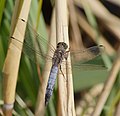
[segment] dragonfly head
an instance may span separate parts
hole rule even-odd
[[[68,45],[64,42],[60,42],[57,44],[57,48],[59,48],[63,47],[65,49],[69,48],[68,47]]]

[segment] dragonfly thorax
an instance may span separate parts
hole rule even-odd
[[[62,63],[62,61],[65,57],[66,50],[68,47],[68,45],[67,44],[63,42],[59,42],[57,45],[57,47],[54,54],[52,59],[53,65],[56,65],[57,66]]]

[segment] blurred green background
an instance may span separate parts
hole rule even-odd
[[[28,114],[32,115],[35,111],[35,109],[37,97],[39,86],[39,79],[36,64],[29,59],[26,55],[22,54],[21,60],[17,85],[17,95],[14,110],[14,115],[27,116]],[[86,70],[80,69],[82,70],[74,69],[73,67],[73,78],[75,97],[75,103],[80,101],[80,100],[84,98],[85,93],[89,92],[90,89],[94,86],[102,83],[106,80],[113,61],[114,60],[116,55],[115,54],[116,52],[109,54],[105,51],[103,55],[98,58],[94,59],[90,62],[86,63],[93,64],[98,64],[103,65],[108,68],[104,69],[90,70]],[[2,70],[7,52],[8,47],[9,43],[10,28],[11,24],[11,20],[14,8],[15,2],[14,0],[0,0],[0,109],[2,109],[3,102],[2,89]],[[37,31],[40,35],[42,35],[44,39],[48,39],[50,28],[51,16],[54,5],[54,1],[50,1],[46,0],[43,1],[43,4],[39,4],[37,0],[32,0],[30,12],[29,17],[29,21],[31,24],[35,24],[38,16],[38,9],[39,5],[43,6],[42,7],[42,11],[39,18],[39,27]],[[76,8],[79,9],[80,13],[85,16],[86,20],[93,30],[96,30],[96,39],[98,39],[97,35],[98,36],[99,36],[103,35],[104,37],[110,45],[115,50],[113,51],[117,51],[119,45],[120,45],[119,41],[118,36],[111,32],[110,31],[109,29],[105,27],[104,22],[102,26],[100,19],[95,15],[86,7],[82,7],[78,4],[77,1],[74,1],[75,5]],[[117,94],[119,97],[120,74],[118,74],[118,76],[113,88],[106,103],[102,113],[101,116],[114,115],[114,110],[112,113],[111,108],[115,108],[115,104],[114,103],[120,99],[115,97]],[[57,95],[57,83],[54,91],[54,95],[53,95],[47,108],[46,109],[46,116],[55,116],[57,111],[56,109]],[[120,17],[119,12],[117,15],[117,10],[120,11],[120,8],[118,8],[118,4],[116,4],[113,2],[104,1],[100,0],[99,2],[103,5],[105,9],[109,10],[109,12],[119,18]],[[87,32],[80,27],[81,32],[84,44],[87,47],[99,44],[99,42],[91,40],[89,35],[87,35]],[[82,108],[84,109],[82,113],[82,114],[76,112],[77,116],[83,115],[87,112],[84,111],[89,108],[89,104],[88,107],[86,104],[86,106]],[[23,104],[27,104],[27,108],[23,108]],[[97,99],[98,96],[93,96],[93,99]],[[76,110],[79,106],[79,104],[76,104]],[[42,71],[44,66],[45,65],[42,65],[41,70]],[[47,47],[46,45],[46,49],[47,51]],[[107,47],[106,45],[103,46]]]

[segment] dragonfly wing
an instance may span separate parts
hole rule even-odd
[[[16,45],[19,49],[18,44],[22,46],[23,44],[23,53],[25,53],[33,62],[45,60],[43,61],[48,60],[52,61],[52,55],[54,54],[55,48],[51,45],[49,44],[48,40],[44,38],[35,31],[29,23],[27,23],[27,26],[25,36],[24,43],[23,43],[16,38],[12,37],[13,40],[14,38],[14,45]],[[49,51],[51,55],[47,55],[47,49],[45,48],[49,47],[50,49],[50,51]],[[23,20],[19,19],[17,20],[21,20],[21,21]],[[24,23],[26,23],[25,20]],[[20,32],[20,29],[19,30]]]
[[[97,56],[99,56],[103,53],[104,49],[104,46],[100,45],[101,46],[94,46],[83,50],[75,51],[71,51],[71,65],[71,67],[69,62],[67,62],[68,67],[66,68],[71,68],[72,65],[72,67],[73,69],[82,71],[85,70],[105,70],[108,68],[104,66],[103,62],[102,63],[102,59],[98,59],[101,58]],[[64,60],[62,63],[63,68],[64,66],[65,68],[66,63]],[[96,58],[97,57],[96,61],[92,60]],[[101,64],[102,64],[103,64],[102,66]],[[63,69],[64,71],[64,68]]]
[[[65,63],[64,61],[61,66],[62,66],[62,70],[64,70],[66,67],[65,66],[67,65],[67,68],[70,68],[74,70],[84,71],[93,70],[107,70],[107,67],[103,64],[89,64],[85,63],[87,64],[82,64],[78,62],[79,63],[71,63],[71,66],[69,62]]]
[[[27,44],[25,40],[23,47],[23,53],[25,53],[32,61],[36,63],[36,62],[40,62],[41,61],[42,62],[46,60],[52,61],[52,56],[50,56],[45,53],[42,53],[44,52],[40,49],[36,47],[35,49],[35,46],[29,46],[28,43]]]
[[[82,63],[86,62],[93,59],[102,54],[104,50],[104,46],[100,45],[98,46],[94,46],[86,49],[75,51],[70,51],[71,55],[71,59],[73,63],[75,62],[79,62],[78,61]]]
[[[79,65],[75,64],[74,66],[73,64],[73,70],[76,69],[74,70],[86,71],[91,70],[89,71],[94,70],[108,70],[106,69],[108,68],[103,65],[88,64],[83,64]]]

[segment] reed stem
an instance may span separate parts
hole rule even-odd
[[[117,53],[117,57],[113,64],[112,68],[109,74],[108,79],[104,85],[103,91],[102,92],[99,98],[96,106],[92,115],[93,116],[99,116],[101,112],[108,97],[112,88],[117,77],[117,75],[120,69],[120,46],[119,49]]]
[[[22,46],[20,44],[16,46],[19,46],[19,49],[15,46],[14,39],[11,39],[11,41],[9,45],[9,47],[5,61],[3,69],[3,86],[4,90],[3,91],[4,95],[3,93],[4,104],[3,108],[4,112],[4,115],[10,115],[8,116],[12,115],[12,110],[14,105],[16,89],[17,80],[19,67],[21,55],[22,50]],[[22,20],[17,20],[17,21],[16,25],[12,34],[12,37],[16,38],[20,41],[23,42],[24,40],[24,36],[26,27],[26,23],[25,24]],[[19,16],[19,18],[17,19],[25,19],[23,20],[27,21],[29,11],[30,7],[31,0],[24,0],[24,2],[23,2]],[[15,13],[17,13],[18,9],[16,8],[21,8],[19,7],[15,7],[16,9],[14,9],[13,20],[11,20],[15,22],[16,20],[15,15],[17,18],[18,14],[16,16]],[[18,6],[17,2],[18,3],[20,3],[16,1],[16,2],[15,6],[16,5]]]
[[[74,116],[75,114],[74,103],[73,88],[72,73],[71,69],[67,67],[67,62],[66,64],[66,70],[62,70],[64,74],[64,77],[63,75],[59,73],[58,78],[58,92],[59,96],[58,105],[58,116],[72,116],[70,115]],[[67,0],[56,0],[56,5],[55,3],[56,9],[56,38],[57,36],[56,40],[57,44],[59,42],[65,42],[68,46],[69,49],[69,45],[68,30],[68,14],[67,9],[68,11],[67,6]],[[67,61],[68,62],[70,62],[70,56],[69,54]],[[63,67],[63,65],[60,66]]]

